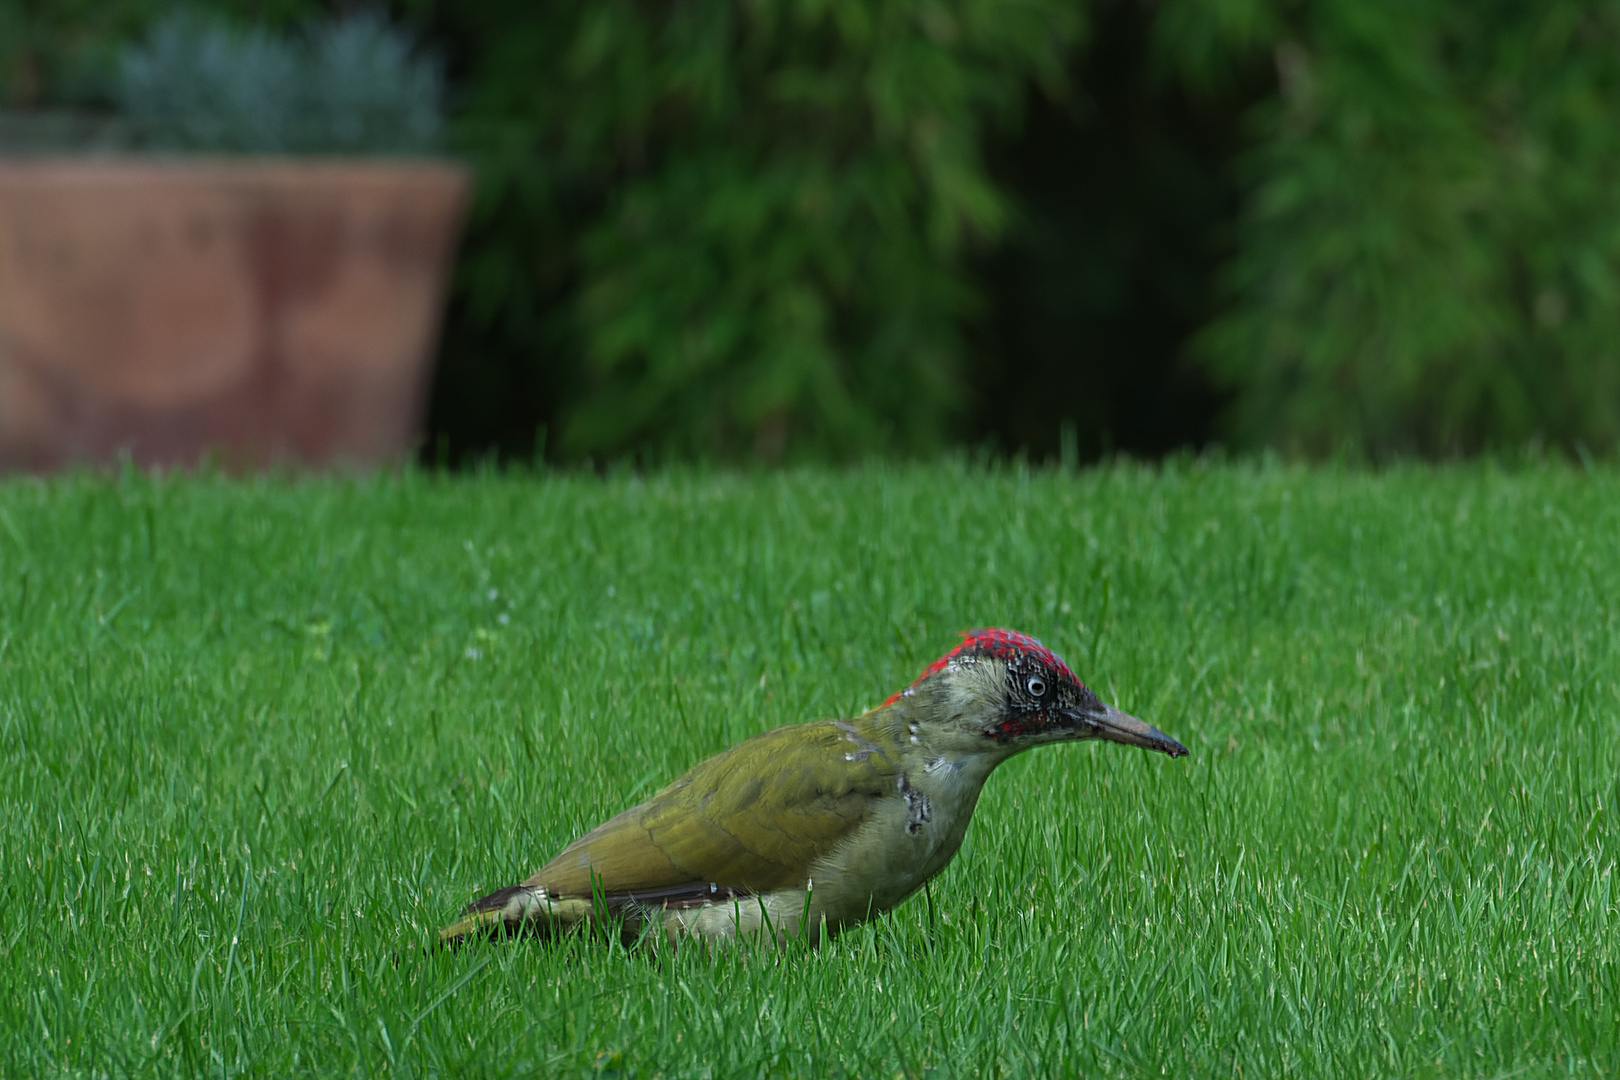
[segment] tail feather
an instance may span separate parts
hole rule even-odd
[[[453,944],[471,936],[490,937],[531,933],[551,935],[571,928],[589,917],[592,905],[588,900],[549,897],[545,888],[517,885],[501,889],[471,902],[462,912],[463,917],[440,931],[440,944]]]
[[[481,912],[498,911],[504,908],[516,898],[520,898],[529,893],[538,891],[543,897],[545,889],[536,890],[520,884],[506,887],[469,902],[460,913],[464,916]]]

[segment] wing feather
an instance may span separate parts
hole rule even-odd
[[[859,736],[847,721],[826,721],[769,731],[705,761],[648,800],[612,818],[573,843],[522,884],[543,887],[554,897],[586,897],[599,888],[607,897],[713,885],[736,892],[757,893],[801,884],[806,869],[869,819],[876,801],[893,790],[899,767],[896,755]]]

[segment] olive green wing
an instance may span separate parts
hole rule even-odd
[[[756,737],[703,762],[649,800],[614,817],[575,842],[522,884],[544,887],[551,897],[634,894],[638,899],[694,900],[720,889],[751,894],[803,884],[809,867],[867,820],[879,799],[894,792],[899,769],[898,755],[861,734],[850,721],[825,721],[779,729]]]

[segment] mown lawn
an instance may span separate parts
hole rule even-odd
[[[1357,472],[1186,464],[1067,473],[951,466],[749,475],[691,472],[609,478],[410,474],[366,480],[85,477],[0,483],[0,1072],[8,1076],[561,1075],[1168,1076],[1613,1075],[1620,1066],[1620,473],[1536,465]],[[962,853],[925,896],[815,953],[651,956],[602,941],[522,942],[425,955],[416,949],[473,894],[520,878],[583,829],[748,733],[873,705],[976,624],[1005,624],[1041,636],[1103,695],[1183,740],[1193,753],[1179,761],[1107,744],[1044,748],[993,776]]]

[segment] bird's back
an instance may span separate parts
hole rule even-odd
[[[610,819],[570,845],[522,884],[546,889],[550,895],[587,897],[715,885],[750,894],[803,884],[804,869],[867,821],[880,797],[892,791],[900,766],[897,754],[850,721],[822,721],[776,729],[750,739],[703,762],[646,801]]]

